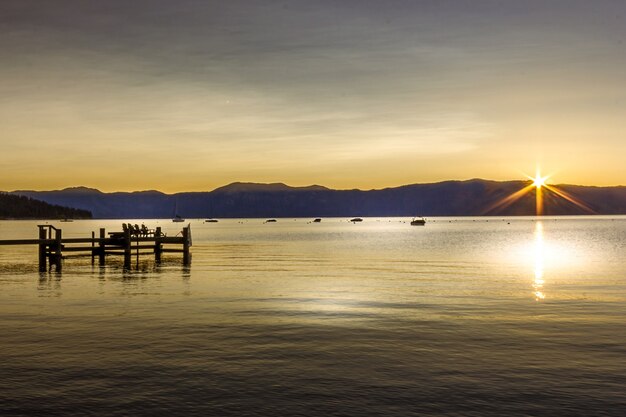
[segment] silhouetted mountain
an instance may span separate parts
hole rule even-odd
[[[23,195],[45,201],[51,204],[64,205],[91,211],[96,218],[165,218],[173,216],[175,204],[175,197],[156,191],[126,192],[104,193],[94,189],[83,187],[73,187],[61,190],[49,191],[30,191],[22,190],[13,192],[13,194]]]
[[[535,215],[535,188],[508,207],[496,204],[531,183],[527,181],[509,181],[501,182],[475,179],[466,181],[449,181],[427,184],[416,184],[377,190],[333,190],[322,186],[290,187],[281,183],[267,184],[245,183],[235,183],[207,192],[188,192],[169,195],[156,191],[103,193],[97,190],[80,187],[56,191],[17,191],[13,193],[33,197],[47,202],[89,210],[98,218],[169,218],[174,216],[175,206],[180,216],[193,218],[214,217],[294,217],[415,216],[514,215]],[[591,187],[559,184],[558,188],[597,214],[626,214],[626,187]],[[589,210],[544,190],[545,214],[590,214]]]
[[[303,187],[291,187],[283,183],[271,183],[267,184],[244,182],[235,182],[228,185],[215,189],[213,192],[266,192],[289,191],[305,191],[328,190],[328,188],[318,185],[314,185]]]
[[[5,193],[0,193],[0,218],[5,219],[58,219],[67,218],[78,219],[91,218],[91,213],[88,211],[54,205],[41,201],[36,200],[25,196],[13,195]]]

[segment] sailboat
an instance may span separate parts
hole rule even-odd
[[[208,223],[217,223],[218,221],[218,220],[212,217],[209,218],[204,220],[206,221],[203,222]],[[211,215],[213,211],[212,207],[213,207],[211,200],[209,203],[209,209]]]
[[[178,213],[178,208],[177,210],[178,204],[178,200],[176,200],[174,213],[176,214],[172,220],[172,222],[178,223],[179,222],[185,222],[185,219],[181,217]]]

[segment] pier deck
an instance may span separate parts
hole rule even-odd
[[[39,233],[37,239],[22,239],[0,240],[0,245],[37,245],[39,252],[39,271],[44,272],[50,270],[54,267],[57,272],[62,270],[62,260],[69,257],[91,257],[93,264],[98,258],[99,265],[103,266],[107,256],[124,256],[124,268],[130,269],[133,253],[139,259],[140,255],[153,255],[156,263],[160,263],[162,253],[183,253],[183,264],[189,265],[191,261],[190,247],[192,246],[191,231],[191,225],[182,228],[181,236],[165,236],[159,226],[153,231],[145,233],[137,233],[125,227],[123,232],[111,232],[108,237],[105,228],[100,228],[98,236],[93,231],[91,237],[81,238],[63,238],[62,230],[51,225],[37,225]],[[172,249],[172,245],[179,246]],[[67,255],[68,251],[72,255]]]

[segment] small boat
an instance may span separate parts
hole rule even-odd
[[[72,222],[75,220],[68,218],[63,218],[65,219],[61,219],[60,222]]]
[[[173,217],[172,222],[178,223],[179,222],[183,222],[186,220],[178,214],[178,201],[177,199],[175,203],[174,214],[175,215],[174,218]]]
[[[277,222],[277,220],[275,219],[268,219],[263,223],[270,223]]]
[[[317,218],[312,221],[315,223],[320,223],[322,219],[321,218]]]
[[[416,217],[415,219],[414,217],[410,224],[413,226],[422,226],[426,224],[426,220],[422,217]]]
[[[354,223],[357,222],[362,222],[363,220],[362,218],[356,217],[357,218],[353,218],[349,221]]]
[[[207,219],[203,222],[208,223],[216,223],[219,221],[216,219]]]

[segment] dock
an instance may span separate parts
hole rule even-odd
[[[107,256],[123,256],[124,269],[130,269],[133,255],[135,256],[138,264],[140,256],[153,255],[155,263],[159,264],[163,253],[182,253],[183,265],[190,265],[191,261],[190,249],[192,245],[191,228],[189,223],[177,236],[167,236],[162,233],[161,227],[152,230],[124,224],[121,232],[106,232],[105,228],[100,228],[97,237],[95,232],[91,232],[91,237],[79,238],[63,238],[62,229],[49,225],[38,225],[38,239],[28,239],[0,240],[0,245],[34,245],[38,247],[39,272],[51,271],[54,266],[55,271],[60,272],[63,266],[63,259],[79,257],[91,257],[93,265],[97,261],[100,266],[104,266]]]

